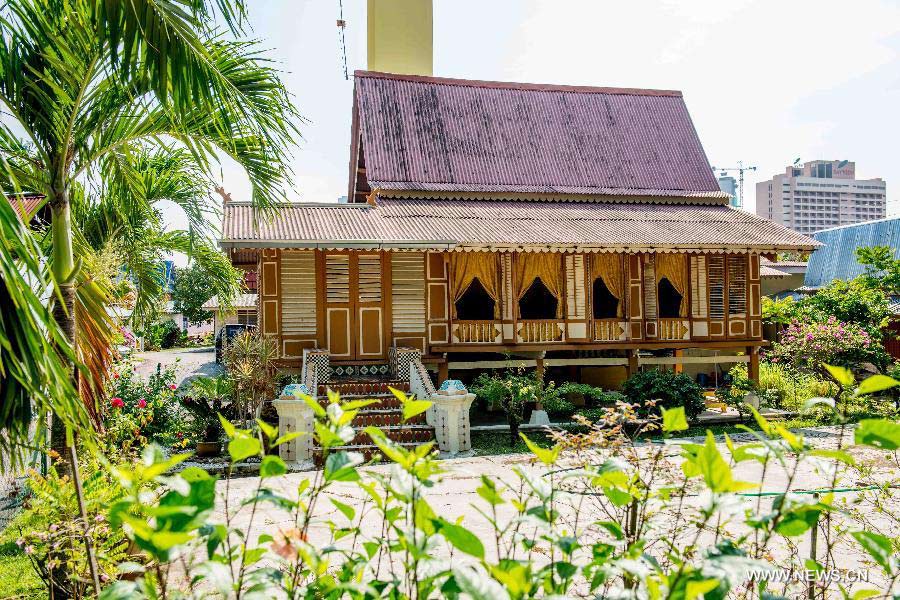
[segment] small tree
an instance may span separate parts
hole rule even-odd
[[[217,277],[210,277],[209,268],[194,263],[184,268],[176,269],[172,295],[175,311],[180,313],[193,325],[198,326],[210,320],[213,315],[211,311],[204,309],[203,305],[214,296],[231,296],[238,287],[240,279],[240,273],[230,264],[225,255],[221,254],[222,260],[213,260],[211,268],[217,269]]]

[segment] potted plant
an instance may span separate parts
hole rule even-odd
[[[190,394],[182,397],[181,402],[184,407],[191,411],[194,416],[203,426],[202,441],[198,441],[196,445],[196,455],[202,457],[217,456],[221,451],[221,441],[224,433],[218,415],[221,414],[227,418],[233,418],[230,408],[234,405],[229,401],[231,393],[231,383],[225,376],[214,377],[200,376],[193,380],[190,385]]]

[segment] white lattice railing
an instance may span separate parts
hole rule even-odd
[[[454,342],[461,343],[493,343],[497,341],[501,333],[498,321],[488,320],[482,321],[458,321],[453,323],[453,336]]]
[[[688,340],[690,337],[690,322],[685,319],[660,318],[658,321],[658,338],[661,340],[667,340],[671,341],[680,340]]]

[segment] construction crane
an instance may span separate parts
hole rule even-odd
[[[738,194],[737,203],[737,207],[743,207],[744,187],[744,176],[745,172],[758,170],[756,166],[744,166],[743,161],[737,161],[738,167],[712,167],[714,172],[719,172],[720,176],[727,176],[729,172],[737,172],[739,176]]]

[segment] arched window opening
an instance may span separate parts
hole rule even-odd
[[[593,287],[593,317],[596,319],[611,319],[618,317],[619,300],[611,293],[603,279],[599,277],[594,280]]]
[[[455,304],[457,316],[458,320],[494,320],[495,302],[486,291],[478,277],[475,277],[472,281],[464,293]]]
[[[558,300],[548,289],[538,276],[533,282],[526,292],[524,293],[519,302],[519,308],[520,318],[525,320],[540,319],[557,319],[557,314]]]
[[[658,296],[659,318],[680,318],[680,308],[682,300],[682,296],[667,278],[663,278],[659,281],[658,288]]]

